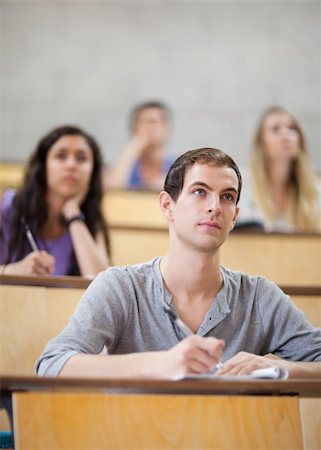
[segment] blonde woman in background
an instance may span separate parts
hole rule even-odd
[[[244,182],[243,198],[240,204],[240,211],[238,226],[246,227],[247,224],[255,224],[261,227],[264,231],[287,232],[321,232],[320,218],[321,202],[321,195],[320,180],[313,171],[310,163],[302,129],[295,117],[282,107],[274,106],[265,111],[260,121],[255,135],[251,158],[250,172]]]

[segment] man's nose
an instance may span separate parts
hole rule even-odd
[[[221,211],[221,206],[220,197],[218,194],[214,194],[210,197],[210,201],[208,205],[207,209],[209,213],[219,214]]]

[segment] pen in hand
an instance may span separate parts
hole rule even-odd
[[[40,250],[33,235],[29,226],[24,217],[22,217],[21,220],[22,225],[24,226],[25,234],[32,251],[38,251]],[[48,266],[45,265],[44,268],[46,272],[49,272],[49,270]]]
[[[32,250],[33,251],[39,251],[39,248],[31,231],[29,226],[24,217],[21,218],[21,223],[23,224],[25,231],[26,236]]]
[[[163,302],[165,311],[176,325],[183,331],[184,331],[185,335],[188,336],[194,335],[193,331],[183,322],[172,308],[171,305],[170,305],[165,302]],[[215,367],[217,370],[222,368],[223,366],[222,362],[220,362],[215,365]]]

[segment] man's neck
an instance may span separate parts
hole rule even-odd
[[[219,265],[219,259],[218,255],[214,256],[187,255],[183,258],[173,258],[170,253],[162,259],[160,267],[166,288],[170,293],[179,316],[195,334],[201,325],[213,301],[223,284],[223,280]]]
[[[222,285],[222,277],[220,269],[219,256],[219,250],[215,255],[207,254],[202,255],[193,253],[187,254],[178,258],[170,253],[163,258],[160,265],[161,271],[165,284],[174,297],[183,298],[192,303],[194,299],[197,303],[214,296],[220,289]]]

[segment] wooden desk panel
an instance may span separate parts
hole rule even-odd
[[[225,378],[221,377],[208,379],[190,380],[191,379],[177,381],[162,379],[138,379],[128,378],[127,372],[123,378],[106,378],[62,377],[45,377],[10,375],[0,375],[0,382],[1,394],[19,391],[35,391],[50,392],[55,391],[113,393],[117,392],[141,394],[184,395],[248,395],[265,396],[274,395],[287,396],[298,395],[302,398],[321,399],[321,379],[260,380],[256,379]]]
[[[231,234],[221,249],[221,263],[232,270],[239,270],[252,275],[263,275],[278,284],[295,285],[321,285],[321,235],[306,235],[250,234]],[[115,225],[111,227],[111,239],[114,264],[123,265],[140,263],[167,253],[169,239],[167,229],[128,227]]]
[[[84,290],[80,289],[64,289],[29,286],[14,286],[0,285],[0,315],[1,319],[0,334],[0,374],[35,374],[35,362],[48,340],[57,335],[67,323],[69,317],[73,312]]]
[[[106,218],[111,226],[116,225],[114,224],[153,228],[162,228],[167,229],[167,222],[161,212],[159,204],[159,193],[147,191],[123,190],[113,190],[105,193],[103,200],[103,211]]]
[[[15,393],[14,401],[15,440],[18,450],[67,449],[100,449],[104,448],[142,450],[175,449],[188,450],[246,448],[247,450],[268,449],[303,449],[298,401],[298,397],[276,397],[188,396],[120,395],[53,393]]]
[[[321,235],[309,235],[249,234],[231,234],[222,247],[221,254],[221,263],[234,270],[239,270],[253,275],[260,274],[265,276],[278,284],[301,285],[321,285]]]
[[[321,328],[321,295],[315,296],[306,296],[292,295],[291,298],[294,303],[298,307],[304,312],[307,319],[315,326]]]
[[[300,407],[302,419],[302,426],[304,445],[305,450],[321,450],[321,399],[304,399],[306,398],[300,400]],[[296,305],[303,310],[308,320],[315,326],[321,328],[321,296],[294,296],[290,296]]]
[[[22,163],[12,163],[6,162],[8,163],[0,162],[0,191],[11,187],[15,188],[20,186],[24,175],[24,171],[25,167]]]
[[[1,398],[11,393],[25,392],[29,394],[38,393],[65,393],[72,394],[87,393],[100,395],[109,392],[118,395],[121,391],[126,397],[139,394],[143,396],[153,395],[156,399],[163,396],[178,396],[182,398],[186,396],[200,396],[204,398],[223,398],[222,396],[237,398],[247,397],[256,399],[263,398],[275,399],[279,398],[283,399],[288,398],[290,393],[292,399],[299,399],[292,394],[299,394],[302,411],[302,420],[305,433],[304,438],[306,445],[305,450],[318,450],[320,446],[320,422],[321,380],[234,380],[188,380],[182,381],[160,380],[144,380],[68,378],[5,376],[0,376]],[[232,410],[236,410],[246,420],[246,424],[256,424],[256,420],[264,421],[268,410],[257,405],[257,413],[254,420],[249,414],[255,406],[250,407],[248,414],[246,409],[242,408],[235,403]],[[268,408],[278,415],[280,422],[276,432],[282,431],[289,426],[288,413],[283,409],[285,405],[274,403]],[[233,427],[232,414],[227,413],[226,422],[222,429],[225,433]],[[56,409],[56,413],[62,423],[71,419],[63,418],[63,412],[69,410],[63,407],[61,412]],[[297,401],[289,409],[297,415]],[[300,424],[296,423],[295,431],[300,430]],[[273,446],[269,448],[297,448]],[[90,431],[90,427],[83,426],[85,430]],[[28,406],[28,417],[32,411]],[[217,411],[221,414],[222,406]],[[277,425],[273,421],[273,427]],[[32,406],[36,403],[31,401]],[[259,414],[262,408],[262,415]],[[40,425],[41,430],[44,425]]]
[[[113,263],[116,265],[120,265],[135,264],[145,262],[157,256],[161,256],[166,254],[168,249],[168,233],[167,229],[162,230],[137,228],[138,229],[131,229],[120,227],[114,227],[110,229],[111,235],[111,240]]]
[[[310,399],[304,398],[300,400],[300,408],[302,420],[301,419],[302,427],[302,431],[304,443],[304,450],[321,450],[321,399]]]

